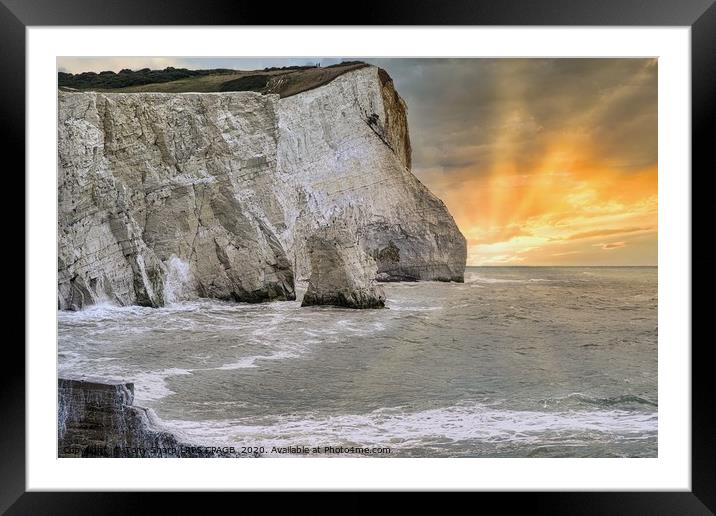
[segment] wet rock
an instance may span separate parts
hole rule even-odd
[[[86,377],[65,376],[58,379],[58,457],[112,457],[129,458],[176,457],[235,457],[244,456],[240,449],[223,446],[200,445],[183,442],[171,432],[163,428],[161,423],[151,410],[134,405],[134,385],[128,382]]]
[[[376,268],[374,260],[362,250],[355,239],[352,240],[349,232],[335,228],[323,228],[309,238],[308,245],[312,271],[310,277],[307,290],[302,301],[302,306],[327,305],[349,308],[381,308],[385,306],[385,296],[383,288],[375,283]]]

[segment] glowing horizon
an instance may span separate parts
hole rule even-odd
[[[478,70],[454,74],[469,84],[486,88],[478,94],[463,96],[451,90],[457,105],[451,109],[449,99],[424,111],[420,102],[412,102],[419,111],[411,115],[411,134],[415,136],[414,173],[446,204],[468,242],[468,265],[657,265],[657,119],[656,60],[583,59],[579,60],[537,59],[478,60]],[[438,129],[442,112],[450,123],[454,132]],[[434,134],[448,134],[442,141],[432,142]],[[470,63],[458,62],[454,66],[467,67]]]

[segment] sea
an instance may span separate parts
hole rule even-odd
[[[77,312],[58,311],[58,372],[124,380],[135,383],[135,404],[150,408],[160,423],[186,441],[199,445],[257,449],[264,456],[457,457],[656,457],[658,448],[657,341],[657,267],[466,267],[464,283],[419,282],[383,284],[388,302],[385,309],[357,310],[322,307],[300,307],[300,301],[249,304],[200,299],[176,300],[164,308],[120,307],[102,303]]]

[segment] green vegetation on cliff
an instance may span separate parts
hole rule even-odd
[[[70,91],[74,90],[127,93],[148,92],[180,93],[187,92],[207,92],[252,91],[263,93],[275,93],[285,97],[318,87],[331,81],[346,72],[367,66],[364,62],[357,61],[348,61],[326,67],[308,66],[269,67],[262,70],[246,71],[226,69],[193,70],[169,67],[162,70],[151,70],[147,68],[135,70],[124,69],[117,73],[109,71],[72,74],[63,72],[58,72],[58,85],[60,89]]]

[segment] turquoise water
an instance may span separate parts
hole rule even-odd
[[[388,310],[355,310],[300,307],[300,301],[249,305],[206,300],[183,301],[161,309],[99,306],[80,312],[59,312],[59,372],[134,380],[137,404],[152,408],[168,427],[194,443],[263,447],[269,456],[273,446],[388,447],[380,456],[515,457],[652,457],[657,456],[657,268],[483,268],[467,267],[464,285],[432,282],[385,284]]]

